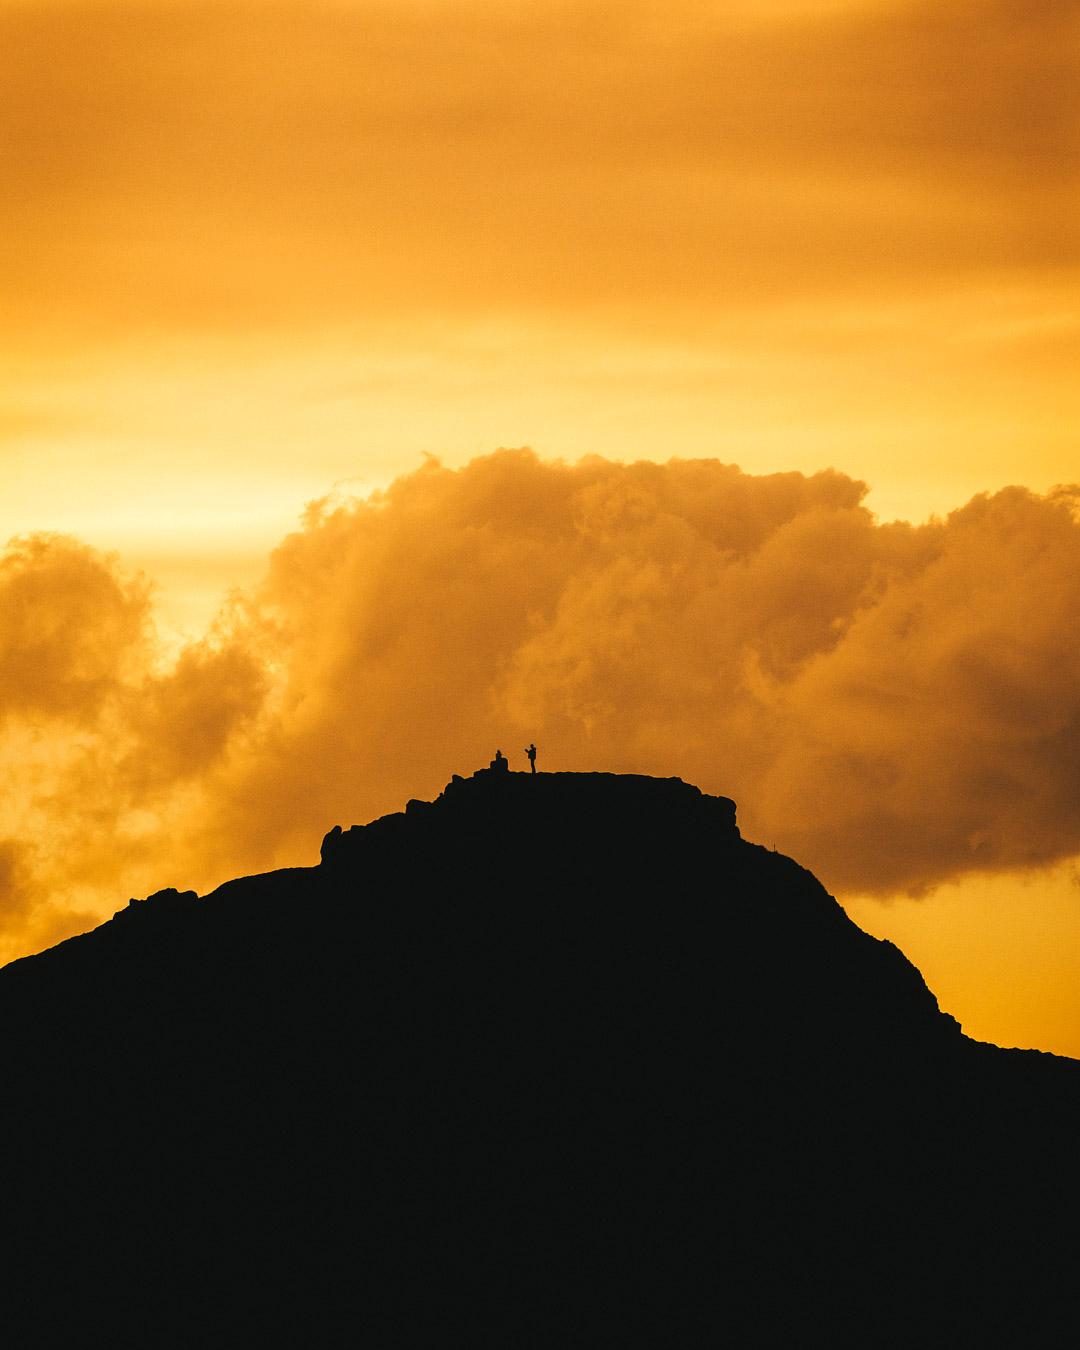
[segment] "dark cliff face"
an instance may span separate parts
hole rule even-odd
[[[799,1344],[813,1328],[873,1345],[897,1336],[1032,1344],[1032,1330],[1067,1321],[1074,1239],[1059,1237],[1078,1199],[1072,1145],[1080,1120],[1077,1065],[968,1043],[897,949],[863,934],[804,868],[739,838],[733,803],[673,779],[486,771],[451,783],[438,800],[325,839],[321,866],[232,881],[204,899],[172,890],[131,905],[98,930],[1,971],[4,1227],[21,1245],[16,1311],[61,1335],[96,1315],[150,1339],[252,1337],[260,1326],[310,1342],[316,1329],[373,1344],[696,1343],[706,1336]]]

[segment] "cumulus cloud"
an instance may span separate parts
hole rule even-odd
[[[503,451],[451,472],[433,461],[364,501],[316,503],[272,556],[263,584],[225,615],[208,638],[165,666],[144,623],[145,589],[120,579],[109,561],[55,540],[17,546],[2,572],[16,588],[67,560],[97,603],[74,606],[62,589],[39,588],[43,632],[60,632],[54,616],[75,612],[39,700],[62,730],[28,721],[34,700],[15,674],[4,677],[8,756],[27,784],[24,809],[3,833],[34,844],[37,895],[106,908],[165,884],[206,886],[244,869],[312,861],[326,827],[368,819],[487,761],[497,745],[524,765],[519,748],[535,738],[542,768],[596,768],[679,775],[738,799],[744,833],[795,854],[837,892],[919,893],[969,872],[1044,866],[1080,853],[1080,655],[1074,635],[1080,604],[1080,536],[1075,493],[1008,489],[925,525],[879,524],[863,505],[864,485],[836,472],[755,477],[715,461],[545,463],[526,451]],[[3,671],[30,671],[16,640],[35,641],[32,625],[10,627]],[[19,906],[14,940],[27,941],[33,925]]]
[[[93,717],[115,687],[126,657],[147,640],[148,592],[140,581],[122,581],[95,551],[64,537],[40,535],[14,541],[0,561],[0,716],[22,715],[83,721]]]
[[[115,907],[126,884],[143,885],[156,868],[169,865],[169,840],[174,826],[182,835],[195,801],[206,800],[210,777],[239,729],[261,705],[264,671],[251,654],[219,630],[170,661],[164,658],[152,624],[152,588],[145,577],[124,577],[114,559],[62,535],[37,535],[14,540],[0,559],[0,768],[6,788],[0,799],[0,960],[91,925],[96,915]]]

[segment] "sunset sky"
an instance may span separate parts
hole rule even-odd
[[[677,774],[737,799],[744,833],[809,865],[863,926],[900,944],[971,1036],[1080,1055],[1080,491],[1080,173],[1080,14],[1063,0],[565,0],[213,0],[0,0],[0,547],[0,863],[0,960],[39,948],[166,884],[205,890],[236,873],[316,860],[322,833],[435,793],[448,778],[536,739],[541,766]]]

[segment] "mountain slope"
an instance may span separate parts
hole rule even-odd
[[[4,1229],[19,1244],[13,1310],[39,1331],[71,1336],[93,1316],[158,1342],[347,1336],[364,1344],[546,1345],[621,1340],[665,1346],[721,1337],[788,1345],[825,1326],[833,1340],[1048,1344],[1071,1321],[1080,1065],[968,1042],[900,951],[863,933],[804,868],[739,838],[733,805],[673,778],[483,771],[396,815],[325,838],[321,865],[232,881],[204,899],[172,891],[130,905],[102,928],[2,970]]]

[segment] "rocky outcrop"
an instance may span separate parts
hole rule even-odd
[[[127,907],[117,912],[115,918],[129,920],[136,917],[143,917],[152,911],[157,915],[163,913],[176,913],[184,911],[198,900],[198,894],[192,890],[182,892],[173,887],[162,889],[144,899],[130,898]]]
[[[739,840],[735,802],[726,797],[710,796],[679,778],[658,779],[640,775],[605,773],[519,773],[493,764],[466,777],[455,774],[434,802],[409,800],[404,814],[414,819],[431,811],[426,828],[462,831],[470,838],[481,823],[494,821],[539,833],[554,830],[576,834],[617,818],[623,829],[633,830],[645,816],[648,829],[664,828],[674,823],[699,832],[716,847]],[[366,825],[355,825],[346,830],[336,824],[323,839],[320,858],[324,864],[347,865],[350,858],[362,860],[366,842],[386,832],[401,815],[391,815]]]

